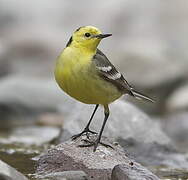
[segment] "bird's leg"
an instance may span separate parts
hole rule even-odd
[[[82,132],[78,134],[72,136],[72,140],[74,140],[81,136],[82,134],[86,133],[87,138],[89,138],[89,137],[88,133],[97,134],[96,132],[90,130],[89,127],[92,120],[97,109],[99,105],[98,103],[97,105],[96,105],[91,117],[90,118],[89,122],[88,123]]]
[[[104,106],[105,111],[104,113],[105,115],[101,130],[100,131],[100,132],[96,140],[95,141],[83,140],[87,143],[89,144],[78,145],[80,146],[78,147],[87,147],[94,146],[94,150],[93,151],[95,152],[97,148],[98,144],[100,144],[106,147],[110,147],[113,148],[113,147],[104,143],[100,142],[103,131],[106,123],[109,116],[109,109],[107,104],[106,106]]]

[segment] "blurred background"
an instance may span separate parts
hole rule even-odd
[[[154,120],[159,122],[161,127],[168,136],[172,138],[177,145],[183,147],[182,152],[188,147],[188,142],[187,138],[188,132],[188,53],[187,49],[188,41],[187,35],[188,29],[188,2],[184,0],[179,1],[175,0],[128,0],[88,1],[84,0],[78,1],[68,0],[70,1],[57,0],[53,1],[47,0],[35,0],[31,1],[19,0],[0,0],[0,115],[1,129],[4,129],[36,123],[43,124],[60,124],[66,119],[66,115],[70,113],[70,108],[67,104],[74,104],[75,101],[64,94],[59,88],[55,82],[53,74],[56,58],[65,46],[73,31],[81,26],[90,25],[98,27],[103,33],[112,33],[113,36],[101,42],[99,48],[106,54],[109,59],[124,75],[130,84],[138,90],[148,95],[156,100],[156,103],[139,102],[127,97],[122,97],[122,100],[129,101],[144,111]],[[85,106],[85,111],[91,111],[86,108],[89,106]],[[62,114],[62,107],[65,109]]]
[[[54,66],[56,58],[64,47],[72,33],[78,27],[86,25],[92,25],[97,27],[106,33],[113,33],[112,37],[104,41],[100,44],[100,48],[125,76],[132,86],[145,93],[153,97],[157,102],[153,105],[144,103],[138,104],[148,112],[160,115],[182,109],[186,109],[188,105],[187,85],[188,73],[188,53],[187,49],[188,40],[186,37],[188,30],[188,25],[187,21],[188,13],[188,4],[185,0],[180,1],[172,0],[161,1],[155,0],[153,1],[145,0],[141,2],[137,0],[130,1],[126,0],[117,1],[113,0],[106,2],[94,1],[89,3],[86,1],[64,1],[60,0],[52,1],[33,1],[27,2],[23,0],[0,0],[0,67],[1,83],[14,78],[14,83],[24,77],[27,81],[19,84],[24,87],[24,83],[29,83],[26,78],[35,78],[39,80],[46,79],[54,79],[53,74]],[[35,86],[39,89],[39,94],[44,92],[36,84]],[[13,93],[18,90],[8,89]]]

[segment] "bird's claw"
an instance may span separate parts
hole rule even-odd
[[[98,134],[96,132],[92,131],[89,129],[85,129],[80,133],[72,136],[72,140],[76,140],[76,139],[84,134],[86,134],[86,136],[89,140],[89,133],[94,134]]]
[[[94,151],[95,152],[97,148],[98,144],[102,144],[100,145],[107,147],[105,148],[110,148],[114,149],[112,146],[99,141],[98,139],[94,141],[86,140],[88,139],[84,139],[81,141],[83,141],[88,144],[84,144],[77,146],[80,147],[89,147],[94,146],[93,152]]]

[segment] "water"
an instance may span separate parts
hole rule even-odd
[[[31,147],[25,146],[22,144],[0,144],[0,159],[16,169],[30,179],[32,179],[34,180],[33,176],[34,172],[35,174],[36,162],[33,158],[40,154],[44,149],[43,147],[29,146]]]

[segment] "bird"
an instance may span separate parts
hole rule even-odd
[[[55,79],[60,88],[70,96],[79,101],[86,104],[94,104],[95,106],[94,110],[86,126],[81,133],[75,135],[71,138],[74,140],[86,133],[88,139],[85,144],[79,145],[81,147],[87,147],[94,146],[93,151],[95,152],[99,144],[103,145],[107,147],[111,147],[110,145],[104,144],[101,140],[102,134],[106,123],[110,113],[109,105],[123,95],[129,95],[139,99],[148,100],[146,101],[154,102],[153,99],[135,90],[127,81],[124,77],[115,67],[108,59],[102,51],[97,48],[102,39],[112,36],[112,34],[105,34],[101,32],[98,28],[88,25],[90,26],[83,26],[77,29],[73,33],[65,47],[60,54],[57,59],[55,67]],[[88,133],[98,134],[90,129],[90,125],[93,118],[100,104],[104,107],[104,119],[101,128],[97,137],[93,141],[89,140]]]

